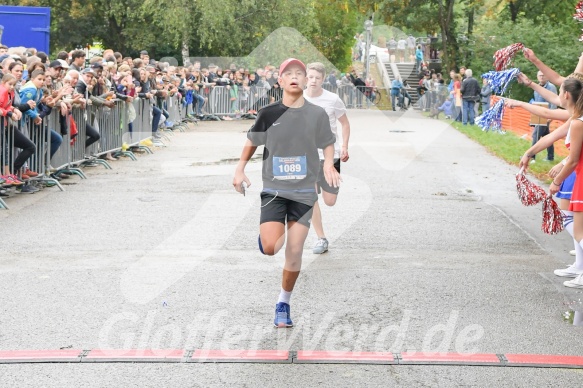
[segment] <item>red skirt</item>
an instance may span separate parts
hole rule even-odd
[[[569,210],[575,212],[583,212],[583,171],[576,171],[576,178],[574,183],[573,190],[570,202]]]

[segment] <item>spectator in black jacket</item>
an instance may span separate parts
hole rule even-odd
[[[89,101],[97,107],[105,105],[112,107],[114,102],[107,101],[100,97],[93,94],[92,91],[96,82],[95,81],[96,75],[91,68],[88,68],[83,70],[76,86],[76,91],[84,97],[88,104]],[[86,135],[85,148],[89,147],[100,139],[100,134],[92,125],[95,119],[95,114],[88,115],[86,122]]]
[[[479,84],[477,80],[472,77],[473,74],[471,69],[466,69],[465,74],[465,78],[462,83],[461,87],[462,103],[463,104],[462,111],[462,125],[468,125],[468,120],[471,125],[474,125],[475,103],[480,100],[481,93],[481,89]]]
[[[337,80],[335,70],[332,70],[329,75],[327,80],[330,85],[330,91],[334,93],[337,93]]]
[[[354,69],[350,75],[351,81],[356,88],[357,89],[356,94],[356,107],[358,108],[362,106],[362,97],[366,89],[366,84],[364,80],[362,79],[360,74],[358,74]]]

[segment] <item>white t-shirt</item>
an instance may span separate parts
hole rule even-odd
[[[398,41],[397,48],[401,50],[405,50],[406,48],[407,43],[406,40],[402,39]]]
[[[323,89],[321,95],[317,97],[309,97],[306,91],[304,91],[304,98],[311,103],[324,108],[329,117],[331,129],[336,138],[336,141],[334,145],[335,150],[334,157],[335,159],[339,159],[342,145],[342,133],[338,131],[337,124],[338,119],[346,114],[346,109],[345,105],[338,95],[327,90]],[[323,150],[319,149],[318,151],[321,160],[324,160]]]
[[[407,45],[409,49],[411,49],[415,48],[415,45],[416,41],[414,37],[411,36],[407,38]]]

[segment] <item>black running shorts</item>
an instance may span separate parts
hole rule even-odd
[[[307,226],[309,229],[313,211],[313,204],[309,205],[271,193],[261,192],[261,208],[260,223],[262,224],[266,222],[279,222],[283,224],[294,221],[306,226]]]

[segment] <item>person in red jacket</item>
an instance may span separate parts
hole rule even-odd
[[[16,79],[12,74],[7,74],[2,77],[0,85],[0,115],[3,117],[7,117],[12,118],[15,120],[19,120],[21,117],[21,112],[13,106],[14,96],[14,88],[16,83]]]
[[[2,132],[6,131],[9,125],[9,119],[16,121],[21,120],[22,114],[18,109],[13,106],[14,96],[14,88],[16,84],[16,77],[11,74],[5,74],[0,82],[0,128]],[[15,176],[9,173],[9,166],[5,165],[3,167],[4,171],[4,175],[0,176],[0,180],[4,180],[4,184],[13,185],[21,185],[24,183]],[[0,149],[0,154],[4,154],[6,157],[9,153],[9,149],[8,145],[2,145],[5,146]],[[6,158],[0,158],[0,160],[4,160]]]

